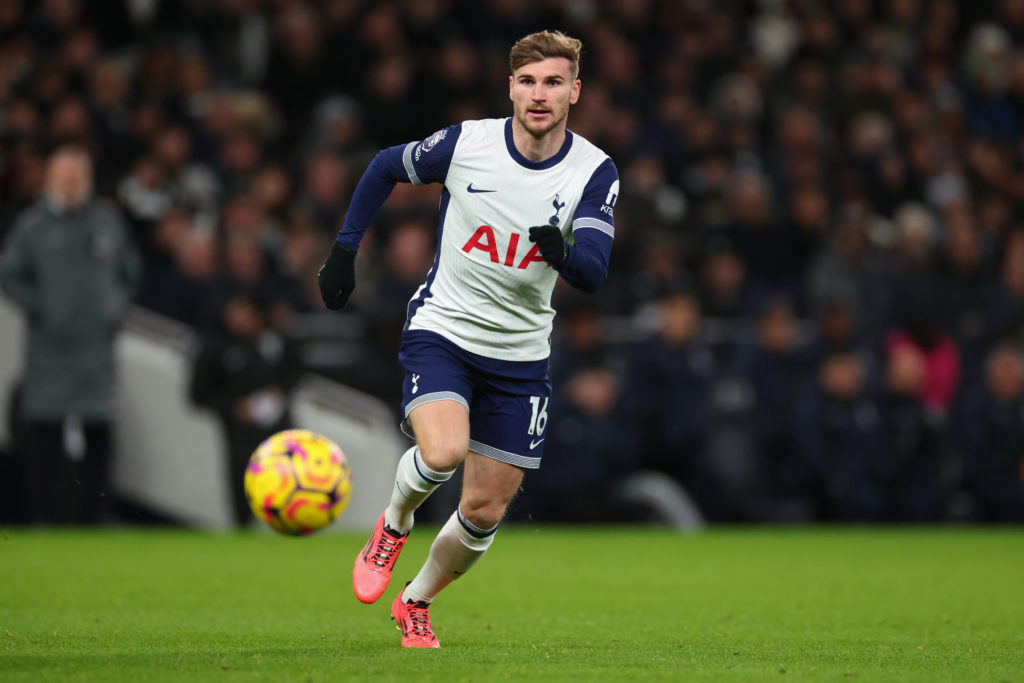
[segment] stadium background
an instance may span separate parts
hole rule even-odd
[[[40,193],[46,155],[64,142],[85,145],[95,156],[98,194],[121,207],[146,265],[137,305],[188,324],[201,339],[216,323],[225,293],[242,283],[273,299],[274,322],[297,342],[306,367],[397,405],[400,378],[395,356],[405,305],[432,260],[437,189],[399,186],[362,245],[359,289],[349,311],[322,313],[313,282],[360,174],[378,148],[417,139],[460,119],[507,115],[507,50],[517,37],[540,28],[559,28],[584,40],[582,97],[569,126],[610,153],[623,177],[610,281],[595,297],[558,289],[553,365],[556,394],[544,468],[531,480],[513,513],[536,519],[602,521],[621,516],[608,491],[624,473],[661,470],[685,486],[710,520],[1019,520],[1024,518],[1024,371],[1019,346],[1024,318],[1024,235],[1021,231],[1024,2],[710,2],[451,0],[392,2],[255,0],[118,2],[0,0],[0,237]]]

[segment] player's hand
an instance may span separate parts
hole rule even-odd
[[[560,266],[568,256],[568,248],[565,242],[560,229],[554,226],[544,225],[529,228],[529,240],[538,246],[541,257],[554,267]]]
[[[356,252],[335,243],[326,261],[317,274],[317,280],[324,303],[328,309],[337,310],[344,307],[355,288],[355,274],[354,263]]]

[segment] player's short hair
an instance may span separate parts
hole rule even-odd
[[[547,58],[558,57],[566,58],[571,62],[572,78],[576,78],[579,71],[579,61],[583,43],[578,39],[567,36],[560,31],[541,31],[526,36],[517,41],[511,49],[509,57],[510,68],[513,73],[519,68],[527,64],[542,61]]]

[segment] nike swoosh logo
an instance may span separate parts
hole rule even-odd
[[[529,447],[530,450],[533,450],[545,440],[543,437],[542,439],[535,441],[531,441]]]
[[[471,182],[467,187],[467,192],[472,193],[485,193],[496,192],[496,190],[477,189],[473,187]]]

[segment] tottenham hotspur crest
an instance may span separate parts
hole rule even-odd
[[[557,193],[552,204],[556,212],[549,219],[549,224],[553,226],[558,226],[560,220],[558,215],[561,209],[565,206],[565,202],[559,202],[559,196]]]

